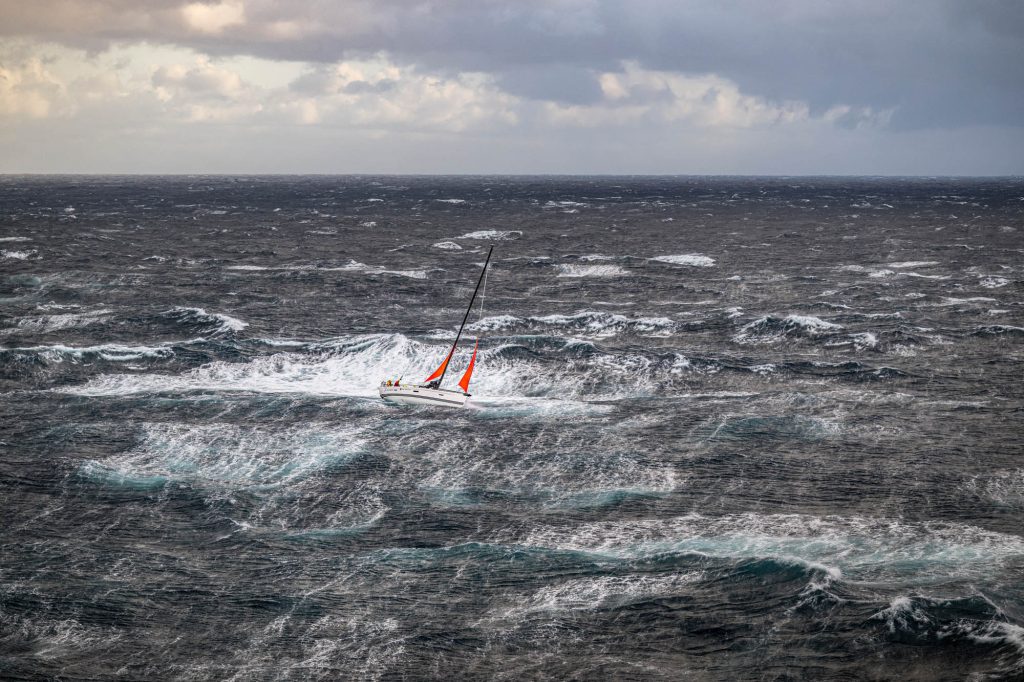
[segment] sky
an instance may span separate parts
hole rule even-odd
[[[1024,0],[32,0],[0,0],[0,173],[205,173],[971,175],[1024,175]]]

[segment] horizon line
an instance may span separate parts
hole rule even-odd
[[[672,178],[848,178],[871,179],[1024,179],[1024,173],[1008,174],[959,175],[955,174],[853,174],[831,173],[596,173],[406,173],[384,172],[380,173],[364,172],[259,172],[255,173],[235,172],[5,172],[0,172],[0,177],[198,177],[404,177],[431,178],[468,178],[501,177],[518,178],[541,177]]]

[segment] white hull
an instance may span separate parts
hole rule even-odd
[[[462,407],[470,396],[466,393],[444,389],[432,389],[417,385],[399,386],[380,386],[379,391],[380,396],[386,401],[398,404],[413,405],[424,405],[454,407]]]

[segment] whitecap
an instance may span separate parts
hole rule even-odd
[[[862,333],[852,334],[851,338],[857,350],[875,349],[878,345],[878,338],[874,333],[868,332],[864,332]]]
[[[442,241],[432,244],[433,248],[436,248],[444,250],[462,250],[462,247],[457,243],[453,241]]]
[[[996,276],[986,276],[988,277],[983,277],[979,280],[979,284],[983,287],[988,288],[1000,288],[1009,284],[1010,280],[1004,277]]]
[[[715,265],[715,260],[707,256],[700,254],[682,254],[680,255],[671,255],[652,257],[650,260],[658,262],[699,267],[710,267]]]
[[[745,325],[732,337],[736,343],[747,344],[770,343],[792,335],[801,336],[817,337],[834,333],[843,329],[841,325],[823,320],[817,317],[791,314],[782,319],[772,316],[764,316]]]
[[[222,313],[209,313],[202,308],[177,306],[164,314],[188,324],[214,325],[213,334],[226,334],[240,331],[247,327],[249,323]]]
[[[60,344],[0,349],[0,352],[9,352],[23,354],[30,353],[35,354],[47,361],[53,363],[60,363],[66,361],[78,362],[88,356],[94,355],[106,361],[113,362],[133,361],[145,358],[158,359],[166,359],[173,355],[172,343],[163,344],[158,346],[132,346],[112,343],[90,346],[76,347]]]
[[[604,521],[572,526],[553,526],[533,528],[517,542],[524,546],[588,552],[618,558],[651,557],[666,553],[695,553],[724,558],[770,558],[796,561],[812,567],[821,567],[837,578],[909,582],[959,578],[985,579],[1000,565],[1024,555],[1024,540],[1016,535],[985,530],[976,526],[953,522],[906,522],[895,518],[848,516],[817,516],[798,514],[762,514],[750,512],[713,516],[694,513],[671,518],[630,521]],[[501,539],[516,542],[516,538]]]
[[[898,262],[888,263],[887,266],[891,268],[900,269],[935,266],[940,264],[936,261],[905,261],[903,262]]]
[[[470,239],[487,240],[504,241],[517,239],[523,235],[522,231],[516,230],[505,231],[497,230],[480,230],[461,235],[460,239]]]
[[[616,277],[630,274],[628,270],[615,265],[578,265],[565,264],[557,266],[559,272],[558,277],[569,278],[596,277]]]
[[[49,315],[32,318],[23,318],[17,321],[17,329],[45,333],[70,328],[84,327],[104,321],[114,311],[102,309],[86,313]],[[14,330],[3,330],[9,332]]]

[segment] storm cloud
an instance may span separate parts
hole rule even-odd
[[[437,1],[218,0],[207,2],[172,0],[38,0],[32,3],[0,0],[0,114],[28,130],[47,118],[55,128],[85,127],[113,97],[125,119],[132,109],[168,126],[215,121],[234,126],[227,137],[245,138],[245,128],[277,126],[281,134],[310,138],[285,126],[317,126],[331,130],[335,143],[352,131],[373,129],[383,158],[398,158],[410,135],[436,134],[437,147],[479,149],[482,158],[500,158],[487,151],[533,145],[605,145],[610,134],[634,143],[621,171],[643,170],[643,147],[655,145],[693,153],[685,165],[652,152],[649,172],[958,172],[1019,172],[1024,106],[1024,4],[1014,0],[909,2],[809,0],[754,1],[589,0]],[[85,66],[58,74],[47,65],[79,53]],[[514,154],[493,170],[529,170]],[[266,76],[273,64],[292,73],[283,83]],[[951,145],[970,147],[958,159],[942,157]],[[604,161],[592,172],[616,172],[615,165]],[[563,170],[563,164],[544,163],[536,171]],[[774,159],[768,168],[743,159]],[[817,147],[832,160],[827,164],[811,150]],[[91,79],[93,100],[82,94]],[[583,163],[565,169],[587,172]],[[476,162],[467,171],[489,169]]]

